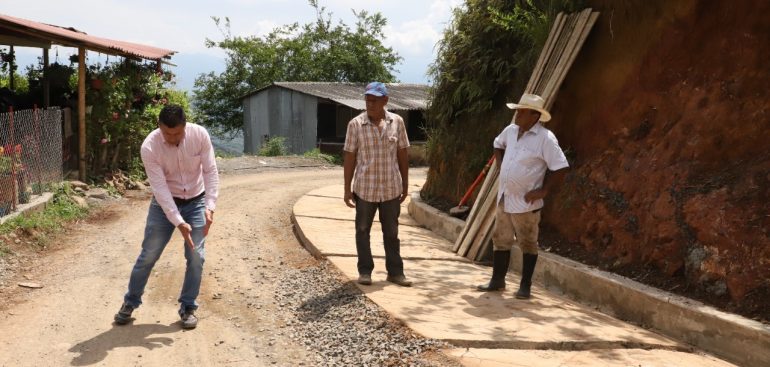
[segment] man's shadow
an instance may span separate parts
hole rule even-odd
[[[173,343],[173,339],[168,337],[150,337],[156,334],[164,334],[182,331],[178,321],[169,325],[155,324],[128,325],[120,326],[113,324],[112,328],[90,339],[80,342],[69,349],[70,352],[81,353],[71,361],[71,366],[82,366],[91,365],[100,362],[106,358],[110,350],[123,347],[143,347],[150,350],[164,346],[169,346]]]

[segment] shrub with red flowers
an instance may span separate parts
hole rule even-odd
[[[174,93],[168,88],[174,75],[158,69],[155,64],[144,64],[129,59],[121,62],[104,65],[92,65],[88,67],[87,104],[91,105],[87,132],[88,146],[87,159],[92,175],[98,175],[117,169],[127,169],[139,155],[140,146],[145,136],[156,127],[157,117],[164,102]],[[188,105],[185,95],[184,105]]]

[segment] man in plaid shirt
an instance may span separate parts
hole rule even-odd
[[[385,109],[388,99],[388,90],[382,82],[372,82],[367,85],[365,91],[366,111],[349,121],[344,148],[344,201],[347,206],[356,209],[356,245],[358,260],[359,283],[365,285],[372,284],[371,274],[374,267],[370,246],[370,233],[375,213],[379,209],[379,217],[382,228],[386,259],[387,281],[403,286],[411,286],[411,282],[404,275],[398,235],[398,218],[400,214],[400,204],[407,198],[408,178],[408,152],[409,142],[403,120],[399,115],[390,112]]]

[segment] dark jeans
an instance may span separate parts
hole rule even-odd
[[[382,202],[366,202],[354,194],[356,206],[356,217],[355,221],[356,231],[356,246],[358,258],[357,268],[360,274],[371,274],[374,268],[374,264],[370,246],[370,232],[374,218],[375,212],[379,210],[379,218],[382,228],[386,262],[386,269],[389,275],[394,276],[403,275],[403,262],[400,253],[400,242],[398,238],[398,218],[400,214],[400,203],[399,198]]]

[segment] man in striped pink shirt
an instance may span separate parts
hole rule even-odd
[[[197,318],[194,313],[198,306],[196,299],[199,293],[205,252],[204,251],[205,238],[213,221],[219,185],[218,173],[212,144],[208,132],[201,126],[186,122],[184,110],[179,105],[168,105],[160,112],[158,128],[147,136],[141,147],[141,157],[154,195],[150,204],[141,252],[133,268],[123,305],[115,317],[115,322],[121,325],[130,322],[133,310],[141,305],[141,299],[151,271],[171,237],[176,228],[184,238],[184,249],[187,262],[183,286],[178,300],[180,304],[179,314],[182,320],[182,327],[190,329],[197,326]]]
[[[358,283],[369,286],[372,282],[371,276],[374,266],[370,245],[370,233],[375,213],[379,210],[379,217],[382,228],[386,262],[387,281],[403,286],[411,286],[411,282],[404,277],[403,263],[400,253],[400,242],[398,238],[398,218],[400,214],[400,204],[407,198],[408,178],[408,152],[409,142],[403,120],[399,115],[390,112],[385,109],[388,99],[388,90],[382,82],[371,82],[365,90],[366,111],[349,121],[344,148],[344,201],[348,207],[357,209],[355,221],[359,279]]]

